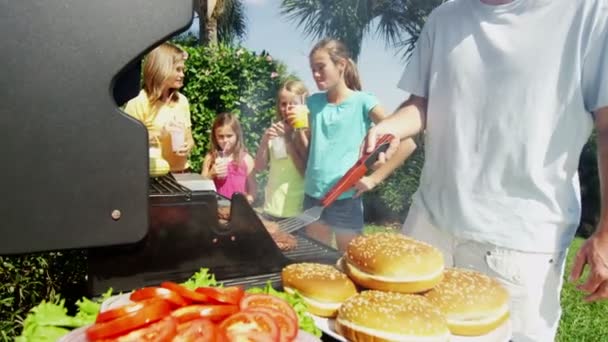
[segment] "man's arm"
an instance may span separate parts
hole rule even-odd
[[[600,224],[597,228],[597,234],[608,235],[608,107],[598,110],[595,114],[596,118],[596,122],[598,154],[598,171],[600,179],[601,206],[600,217]]]
[[[385,134],[392,134],[397,138],[392,142],[390,147],[386,154],[388,160],[398,149],[400,139],[401,140],[412,137],[423,131],[426,125],[427,105],[427,99],[413,95],[399,107],[395,113],[370,129],[367,141],[367,151],[372,152],[375,147],[375,144],[378,138]]]
[[[588,264],[590,268],[590,273],[587,281],[577,288],[590,294],[584,300],[591,301],[595,301],[604,299],[608,299],[608,106],[599,110],[595,113],[598,149],[598,166],[600,181],[601,205],[600,220],[595,232],[583,245],[577,253],[571,275],[571,281],[577,281],[581,276],[586,265]]]
[[[368,176],[362,178],[355,186],[357,190],[356,197],[360,196],[363,193],[371,190],[383,181],[411,155],[417,147],[416,144],[412,138],[407,138],[400,141],[396,150],[391,158],[386,161],[382,160],[379,167],[372,173]],[[376,106],[370,111],[369,115],[375,125],[380,125],[382,122],[390,119],[390,117],[386,117],[384,110],[381,106]],[[384,153],[381,153],[379,159],[384,159]]]

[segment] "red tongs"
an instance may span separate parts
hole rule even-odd
[[[320,219],[323,210],[337,200],[340,195],[353,188],[356,183],[362,178],[378,159],[380,153],[386,152],[390,145],[390,143],[395,137],[387,133],[378,139],[374,150],[370,153],[365,152],[360,158],[345,174],[328,192],[321,200],[321,205],[310,208],[299,215],[295,217],[278,222],[279,229],[285,232],[290,233],[298,230]]]

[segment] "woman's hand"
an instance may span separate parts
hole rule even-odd
[[[175,152],[176,155],[181,156],[188,156],[190,153],[193,147],[193,145],[187,142],[185,142],[181,148],[176,151]]]

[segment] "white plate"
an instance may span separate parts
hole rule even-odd
[[[57,342],[90,342],[86,336],[86,329],[90,326],[86,326],[81,328],[74,330],[60,338]],[[300,330],[294,342],[321,342],[321,340],[310,334],[304,331]]]
[[[492,332],[486,335],[474,337],[452,336],[449,342],[507,342],[511,339],[512,331],[510,321],[509,321]],[[336,332],[334,326],[334,319],[329,319],[311,315],[317,327],[327,334],[339,341],[344,342],[348,342],[345,338]]]

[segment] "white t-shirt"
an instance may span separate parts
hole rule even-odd
[[[577,168],[581,151],[593,128],[592,112],[608,105],[608,0],[516,0],[505,5],[487,5],[478,0],[455,0],[440,5],[429,17],[399,87],[408,92],[428,99],[425,151],[426,158],[419,189],[414,199],[437,226],[459,237],[523,251],[552,252],[567,249],[580,220],[581,205]]]

